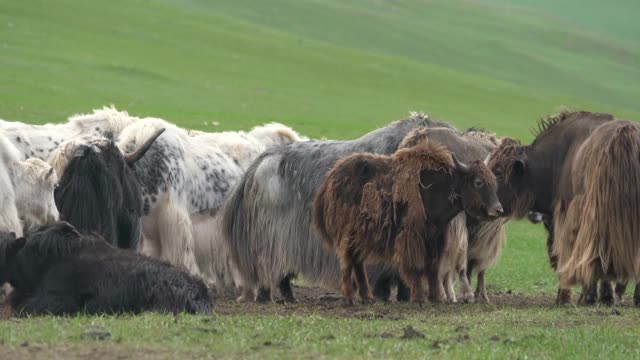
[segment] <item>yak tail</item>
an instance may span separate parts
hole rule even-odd
[[[581,160],[586,161],[584,176],[584,195],[580,200],[582,206],[577,211],[581,213],[577,235],[571,256],[562,270],[568,272],[568,276],[588,284],[595,279],[598,264],[602,274],[614,273],[619,280],[637,279],[640,272],[640,185],[640,126],[627,121],[620,120],[603,125],[595,131],[583,146],[585,153]]]

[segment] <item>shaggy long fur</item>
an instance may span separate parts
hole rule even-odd
[[[506,215],[510,218],[520,219],[528,216],[530,211],[541,213],[554,220],[554,227],[559,227],[555,220],[560,216],[564,217],[575,195],[572,169],[575,157],[584,141],[600,126],[615,119],[612,115],[580,111],[576,112],[564,111],[540,122],[539,130],[535,140],[529,145],[525,146],[516,141],[509,139],[503,140],[501,145],[491,154],[488,163],[498,179],[499,187],[498,193]],[[569,302],[570,292],[559,292],[558,303]],[[557,236],[551,231],[548,237],[548,241],[557,241]]]
[[[216,239],[217,212],[231,186],[239,179],[250,162],[268,147],[303,140],[292,130],[282,125],[274,124],[254,128],[251,132],[229,132],[218,134],[198,134],[190,136],[186,131],[161,119],[145,118],[137,121],[123,130],[117,144],[124,150],[131,151],[159,128],[166,128],[165,132],[138,163],[136,172],[141,180],[144,203],[143,235],[143,253],[158,256],[195,274],[201,274],[200,268],[213,269],[211,262],[225,263],[225,248],[216,249],[221,242]],[[206,277],[214,281],[219,277],[216,273],[206,273]],[[196,257],[196,249],[201,249],[208,255]],[[197,227],[192,220],[196,215],[198,219]]]
[[[5,234],[0,245],[1,261],[0,272],[15,289],[9,300],[19,315],[68,315],[82,312],[90,314],[137,313],[144,311],[204,313],[210,313],[214,304],[204,283],[188,274],[175,269],[168,263],[112,247],[100,238],[80,235],[70,224],[64,222],[41,228],[23,238],[13,239]]]
[[[135,162],[126,160],[133,155],[122,153],[112,140],[94,137],[86,137],[82,139],[75,139],[64,143],[52,154],[50,162],[59,169],[62,176],[55,194],[56,203],[63,219],[71,224],[84,234],[97,234],[113,245],[121,248],[136,249],[141,234],[142,198],[140,183],[135,171]],[[154,138],[148,139],[146,146],[139,150],[143,155],[158,134],[154,134]]]
[[[223,210],[223,236],[231,254],[233,264],[239,276],[239,285],[246,291],[239,300],[247,300],[253,297],[253,292],[258,286],[265,295],[262,300],[271,300],[270,290],[291,274],[298,274],[304,277],[305,283],[332,288],[339,287],[340,269],[335,255],[323,250],[322,241],[315,230],[311,228],[311,206],[315,194],[326,174],[338,159],[357,152],[388,154],[395,152],[407,133],[417,127],[451,126],[445,123],[435,121],[420,113],[412,113],[409,119],[398,121],[351,141],[315,141],[301,142],[268,150],[252,164],[226,200]]]
[[[391,156],[368,154],[355,154],[337,162],[318,191],[313,205],[314,223],[327,245],[336,251],[343,271],[343,296],[351,303],[351,270],[355,272],[361,297],[366,301],[371,299],[363,262],[391,262],[397,265],[403,278],[411,287],[411,301],[422,302],[421,279],[426,275],[429,280],[431,298],[436,301],[443,301],[444,294],[442,290],[443,278],[455,264],[442,264],[449,259],[466,261],[466,256],[457,256],[460,251],[466,255],[466,245],[464,241],[453,246],[447,246],[447,227],[452,219],[462,210],[492,209],[497,203],[495,178],[479,160],[465,171],[455,167],[450,154],[444,146],[432,141],[424,141],[416,146],[402,149]],[[471,197],[469,182],[484,181],[487,187],[479,192],[493,192],[493,195]],[[443,268],[447,273],[439,273]]]
[[[599,278],[627,280],[640,278],[640,243],[637,239],[640,235],[640,171],[640,126],[632,122],[619,120],[602,125],[596,129],[582,145],[573,163],[573,180],[575,195],[566,212],[557,212],[555,218],[555,231],[556,235],[555,250],[558,257],[558,270],[561,288],[566,288],[577,282],[588,284]]]
[[[459,276],[463,302],[469,302],[475,299],[485,302],[489,301],[484,283],[484,271],[496,264],[502,245],[505,240],[504,220],[478,221],[463,214],[453,219],[449,227],[446,253],[458,258],[449,258],[445,254],[443,264],[449,267],[441,271],[452,275],[445,278],[445,288],[448,298],[454,299],[453,283]],[[487,131],[474,128],[461,132],[446,128],[425,128],[412,131],[403,141],[400,147],[415,146],[426,140],[436,141],[445,146],[461,161],[466,162],[485,160],[488,156],[501,142],[494,134]],[[475,296],[470,291],[471,276],[473,269],[477,271],[478,282]],[[460,228],[465,227],[464,231]]]

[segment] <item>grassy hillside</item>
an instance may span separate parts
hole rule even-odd
[[[406,114],[410,110],[421,110],[463,126],[478,125],[514,136],[526,137],[534,119],[563,105],[591,108],[640,119],[637,101],[639,76],[637,49],[624,49],[609,35],[586,36],[565,27],[560,21],[549,22],[529,14],[465,2],[397,1],[392,5],[377,1],[213,1],[92,1],[60,0],[54,6],[43,0],[24,2],[0,0],[0,80],[0,117],[38,122],[63,120],[66,116],[111,102],[134,113],[161,116],[191,127],[213,129],[204,122],[220,121],[223,128],[240,128],[271,120],[283,121],[310,135],[348,138]]]
[[[163,117],[185,127],[208,130],[243,129],[269,121],[280,121],[311,137],[351,138],[419,109],[461,127],[478,126],[527,141],[537,118],[558,109],[562,105],[612,113],[640,121],[640,25],[633,20],[640,9],[638,1],[622,0],[604,9],[597,0],[477,0],[473,1],[381,0],[125,0],[99,1],[91,0],[0,0],[0,118],[38,123],[64,121],[67,116],[111,103],[135,115]],[[85,351],[93,344],[77,337],[85,328],[96,325],[109,327],[115,336],[105,349],[171,357],[213,353],[234,356],[300,356],[335,355],[388,356],[403,351],[415,355],[430,351],[441,357],[521,356],[523,351],[541,356],[607,356],[629,350],[639,330],[628,319],[638,315],[628,308],[622,317],[604,317],[616,312],[561,310],[510,304],[500,307],[444,307],[424,313],[413,312],[394,321],[341,319],[340,329],[336,329],[334,315],[318,314],[315,309],[292,315],[284,310],[262,317],[221,314],[214,318],[215,328],[202,330],[198,324],[211,321],[195,317],[91,318],[0,321],[0,342],[17,358],[32,351],[19,345],[29,341],[49,346],[67,359],[68,343]],[[507,243],[498,266],[487,275],[490,290],[507,294],[546,295],[546,302],[555,292],[555,277],[547,265],[544,229],[521,222],[510,224]],[[427,332],[427,343],[383,339],[376,335],[389,329],[395,334],[408,324]],[[469,326],[470,341],[453,340],[458,325]],[[361,311],[373,314],[385,310],[378,307]]]

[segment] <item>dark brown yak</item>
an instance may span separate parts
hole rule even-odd
[[[561,111],[561,113],[540,121],[535,140],[529,145],[524,146],[512,139],[504,139],[499,147],[492,154],[489,160],[489,166],[498,179],[498,195],[504,210],[503,216],[519,219],[525,218],[531,212],[536,212],[542,215],[539,220],[546,219],[545,226],[549,232],[548,245],[550,259],[555,270],[555,257],[551,250],[554,248],[554,223],[558,212],[565,213],[575,194],[572,182],[572,166],[579,149],[596,128],[615,119],[613,115],[601,113]],[[585,284],[581,298],[581,302],[592,303],[596,300],[597,284]],[[614,301],[611,282],[602,282],[601,301],[609,304]],[[566,303],[570,301],[570,291],[559,291],[557,303]]]
[[[640,125],[626,120],[617,120],[605,124],[597,128],[578,150],[571,165],[572,184],[574,196],[569,203],[558,202],[554,214],[554,231],[555,235],[554,252],[558,258],[558,272],[561,292],[569,292],[571,286],[577,283],[594,285],[599,280],[609,281],[614,280],[626,281],[640,278],[640,186]],[[633,300],[638,306],[637,290]]]
[[[337,252],[342,272],[342,293],[347,304],[353,304],[351,276],[354,272],[362,302],[369,302],[372,298],[364,266],[365,262],[388,262],[397,266],[401,276],[411,289],[411,301],[420,303],[424,301],[422,278],[427,276],[429,284],[429,298],[437,303],[445,300],[439,271],[447,225],[462,209],[474,216],[485,218],[499,215],[503,211],[497,198],[495,178],[482,162],[473,162],[469,165],[462,164],[443,146],[437,143],[426,141],[417,146],[400,150],[391,156],[367,154],[355,154],[338,161],[328,174],[313,202],[314,223],[326,245]]]
[[[505,238],[504,223],[507,221],[503,218],[488,221],[475,219],[462,212],[450,222],[441,270],[445,275],[444,287],[449,302],[457,302],[453,286],[456,278],[460,279],[460,288],[463,302],[470,302],[474,301],[489,302],[484,281],[485,270],[495,265]],[[500,144],[500,140],[492,133],[483,130],[471,128],[461,133],[457,130],[445,128],[420,128],[412,131],[404,139],[399,148],[414,146],[427,139],[442,144],[460,160],[465,163],[477,160],[485,160],[490,153]],[[477,270],[477,288],[474,296],[470,285],[473,270]]]

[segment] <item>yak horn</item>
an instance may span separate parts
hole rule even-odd
[[[452,153],[451,154],[455,166],[460,172],[464,173],[468,173],[469,171],[469,166],[459,161],[456,156]]]
[[[135,151],[124,156],[126,161],[129,165],[133,165],[144,156],[154,142],[165,130],[165,128],[161,128],[154,133],[142,146]]]

